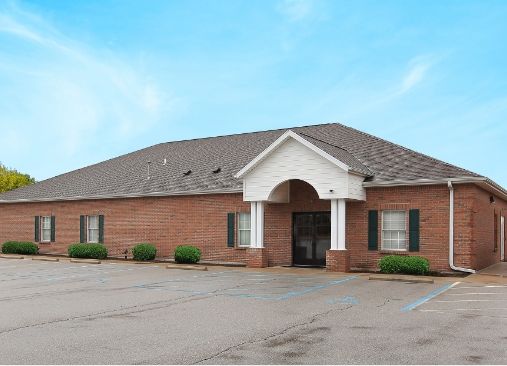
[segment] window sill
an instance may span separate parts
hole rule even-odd
[[[408,255],[411,253],[407,250],[379,250],[380,254],[397,255]]]
[[[47,245],[51,244],[53,242],[47,241],[42,241],[38,242],[38,244],[42,244]]]
[[[248,249],[249,248],[251,247],[249,246],[236,246],[235,249],[244,250]]]

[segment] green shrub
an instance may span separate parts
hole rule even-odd
[[[409,256],[392,255],[383,257],[379,262],[379,266],[382,273],[393,273],[412,274],[421,275],[428,274],[430,265],[429,260],[423,257],[417,256]]]
[[[73,258],[86,258],[99,259],[103,259],[107,258],[108,254],[107,248],[101,244],[96,244],[76,243],[78,244],[73,244],[68,247],[68,255]]]
[[[196,263],[200,260],[201,254],[201,253],[200,249],[193,246],[177,246],[175,250],[174,258],[177,263],[187,263],[189,264]]]
[[[140,243],[135,246],[132,250],[133,256],[134,259],[140,261],[145,261],[154,260],[156,256],[157,250],[155,246],[151,244],[147,243]]]
[[[20,254],[33,255],[38,253],[38,246],[32,242],[27,242],[7,241],[2,246],[2,253],[7,254]]]

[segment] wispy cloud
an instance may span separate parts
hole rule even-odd
[[[97,136],[110,135],[110,141],[132,138],[151,127],[169,115],[177,100],[170,92],[160,87],[142,65],[133,64],[110,50],[85,44],[66,35],[36,14],[28,12],[16,6],[11,6],[6,9],[0,9],[0,94],[0,109],[4,111],[0,116],[1,128],[9,127],[11,137],[22,135],[26,144],[37,144],[45,139],[45,151],[50,151],[52,155],[70,159],[95,148]],[[5,133],[0,141],[5,142]],[[17,148],[22,150],[22,144]]]
[[[435,61],[430,58],[425,58],[417,57],[409,62],[409,67],[402,79],[401,83],[396,93],[400,95],[408,92],[422,82],[423,82],[427,72],[435,62]]]
[[[300,21],[310,16],[314,9],[314,4],[312,0],[283,0],[278,3],[277,9],[280,13],[286,17],[289,21],[294,22]]]

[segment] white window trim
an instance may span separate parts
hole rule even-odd
[[[407,220],[407,210],[400,210],[402,209],[397,210],[395,209],[391,210],[387,209],[389,210],[382,210],[381,213],[381,250],[384,251],[403,252],[407,252],[409,249],[408,231]],[[404,219],[405,227],[405,248],[403,249],[384,248],[384,231],[399,231],[397,230],[384,230],[384,212],[402,212],[404,213],[405,221]]]
[[[86,216],[86,243],[94,244],[98,244],[99,242],[100,223],[99,222],[100,220],[99,215],[88,215],[90,216]],[[97,228],[90,228],[90,222],[89,218],[92,217],[96,217],[97,219]],[[97,241],[90,241],[90,230],[96,230],[97,232]]]
[[[40,231],[39,236],[40,234],[40,242],[43,243],[50,243],[51,241],[51,216],[40,216],[39,219],[39,223]],[[44,219],[49,219],[49,228],[44,228]],[[49,236],[47,240],[44,239],[44,231],[50,230],[49,231]]]
[[[241,244],[241,232],[248,231],[250,234],[252,229],[250,226],[250,229],[240,229],[240,225],[241,217],[239,217],[243,214],[246,214],[250,215],[250,217],[248,221],[251,222],[251,214],[250,212],[238,212],[237,215],[238,220],[237,227],[238,227],[237,234],[238,239],[237,240],[237,246],[241,248],[247,248],[251,246],[251,242],[250,244]],[[248,237],[251,238],[251,236],[249,233]]]

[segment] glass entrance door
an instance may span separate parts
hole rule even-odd
[[[293,213],[293,264],[296,266],[325,266],[326,256],[326,250],[330,249],[331,230],[330,221],[330,212],[313,212],[311,213]]]

